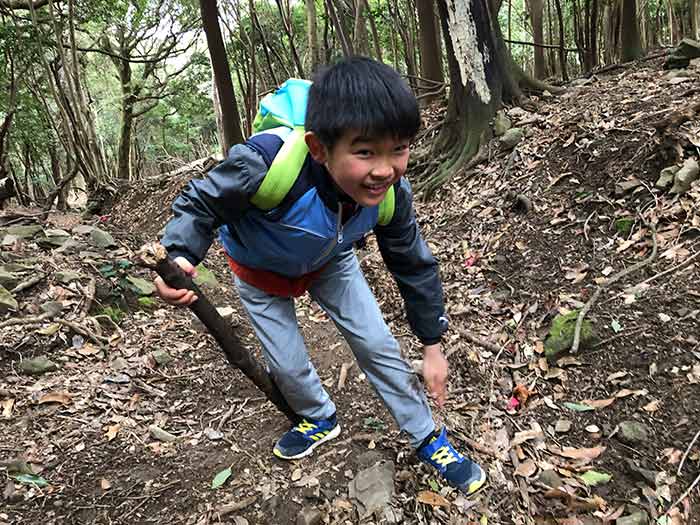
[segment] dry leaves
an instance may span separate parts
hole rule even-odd
[[[43,395],[39,400],[37,404],[54,403],[59,403],[64,405],[68,405],[72,403],[72,396],[67,392],[54,392]]]
[[[451,504],[447,499],[440,495],[434,492],[430,491],[420,491],[416,497],[416,499],[419,503],[423,503],[435,507],[442,507],[449,508]]]

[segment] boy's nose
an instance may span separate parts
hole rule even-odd
[[[369,174],[373,176],[379,178],[384,178],[392,176],[394,172],[393,167],[390,163],[382,163],[375,166]]]

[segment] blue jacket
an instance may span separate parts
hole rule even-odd
[[[443,294],[436,261],[421,236],[414,215],[410,185],[405,178],[395,184],[395,212],[388,225],[377,225],[378,207],[364,208],[358,206],[353,216],[342,225],[340,218],[342,200],[324,167],[307,156],[300,175],[280,205],[266,213],[250,203],[283,141],[279,132],[263,132],[251,137],[243,144],[234,146],[225,161],[210,171],[207,178],[192,180],[172,205],[174,216],[167,226],[161,242],[172,257],[182,256],[197,265],[204,257],[218,227],[220,239],[227,253],[237,262],[247,267],[271,271],[292,278],[320,269],[340,252],[352,249],[352,244],[374,229],[382,257],[396,281],[406,306],[408,320],[413,332],[425,345],[438,342],[447,325],[444,313]]]

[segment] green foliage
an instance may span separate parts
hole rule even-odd
[[[100,314],[108,316],[115,324],[120,324],[126,315],[126,312],[117,306],[106,306],[100,310]]]

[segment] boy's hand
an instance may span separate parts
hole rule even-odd
[[[440,343],[424,346],[423,372],[423,376],[429,395],[436,401],[438,408],[442,408],[446,398],[446,383],[448,372],[448,363],[442,352]]]
[[[172,305],[181,306],[187,306],[195,302],[198,298],[193,291],[185,289],[175,289],[168,286],[159,275],[153,280],[158,294],[163,300]],[[185,273],[193,278],[197,276],[196,270],[188,260],[183,257],[177,257],[174,261],[182,268]]]

